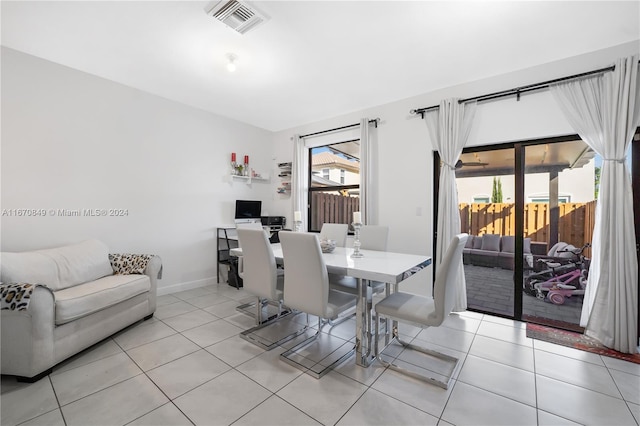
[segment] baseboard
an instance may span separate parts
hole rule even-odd
[[[210,278],[175,284],[167,286],[158,287],[157,291],[157,295],[161,296],[178,292],[197,288],[212,285],[216,285],[216,277],[210,277]]]

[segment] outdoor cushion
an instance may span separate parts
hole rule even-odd
[[[473,239],[473,249],[478,249],[478,250],[482,248],[482,237],[480,236],[474,236]]]
[[[465,245],[464,248],[473,248],[473,242],[476,237],[472,236],[469,236]]]
[[[501,240],[501,252],[508,253],[514,253],[515,251],[515,237],[513,236],[503,236]]]
[[[496,252],[500,251],[500,235],[494,234],[486,234],[482,236],[482,243],[481,250],[488,251],[496,251]]]

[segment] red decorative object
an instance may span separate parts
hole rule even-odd
[[[244,164],[249,164],[249,157],[250,156],[246,155],[244,157]]]
[[[231,154],[231,160],[232,162],[236,162],[236,154],[237,153],[233,152]]]

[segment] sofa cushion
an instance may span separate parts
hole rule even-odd
[[[55,300],[55,324],[60,325],[72,321],[109,307],[140,294],[150,291],[151,286],[149,277],[145,275],[111,275],[79,285],[54,292]]]
[[[2,282],[26,282],[45,285],[55,291],[73,286],[113,274],[113,270],[108,257],[108,247],[99,240],[87,240],[76,244],[49,249],[18,253],[2,253],[1,259],[2,277]]]
[[[481,250],[486,251],[491,251],[500,252],[500,235],[496,234],[486,234],[482,236],[482,243]]]
[[[18,282],[22,282],[45,285],[52,289],[56,289],[60,287],[60,283],[57,264],[51,257],[36,251],[18,253],[10,252],[2,252],[0,255],[0,281],[5,283]]]

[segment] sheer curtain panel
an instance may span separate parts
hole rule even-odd
[[[591,77],[551,86],[551,90],[569,122],[587,144],[603,158],[599,195],[596,211],[591,265],[582,310],[581,325],[586,327],[585,334],[602,342],[606,346],[625,353],[638,353],[637,318],[638,268],[635,243],[632,192],[630,174],[625,161],[627,151],[640,119],[640,87],[638,83],[638,55],[620,59],[616,62],[614,71]]]
[[[301,211],[302,224],[300,230],[304,232],[308,229],[307,219],[308,215],[308,211],[307,207],[308,203],[308,151],[305,146],[305,141],[297,134],[293,136],[293,144],[294,148],[292,170],[291,192],[292,196],[293,211]],[[292,219],[294,215],[292,212]]]
[[[375,217],[374,198],[376,191],[374,187],[374,167],[372,143],[372,136],[370,130],[369,118],[363,118],[360,122],[360,129],[361,133],[360,138],[360,209],[362,216],[362,222],[365,224],[377,224],[377,218]]]
[[[440,265],[441,261],[454,237],[461,232],[461,228],[455,172],[455,165],[459,158],[468,138],[476,108],[476,102],[460,104],[457,99],[447,99],[440,102],[439,109],[425,113],[425,119],[431,139],[444,165],[440,172],[439,188],[436,253],[436,265]],[[463,265],[458,266],[457,290],[454,311],[464,311],[467,307],[466,286]]]

